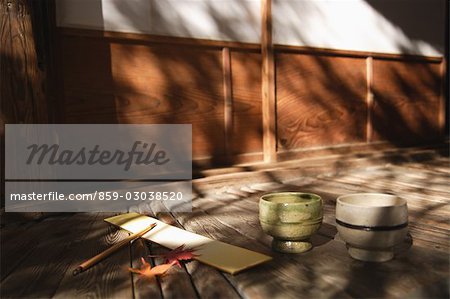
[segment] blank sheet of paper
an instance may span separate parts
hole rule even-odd
[[[141,231],[153,223],[157,223],[156,227],[142,237],[170,249],[174,249],[184,244],[189,248],[195,248],[199,256],[194,259],[229,273],[234,274],[267,261],[271,260],[271,257],[266,255],[199,235],[167,224],[154,218],[136,213],[129,213],[107,218],[106,217],[105,221],[133,233]]]

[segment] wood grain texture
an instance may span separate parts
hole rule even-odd
[[[0,91],[1,117],[5,123],[45,123],[47,120],[47,107],[43,90],[43,83],[45,79],[44,73],[38,67],[38,62],[34,38],[30,4],[26,1],[19,0],[13,1],[1,0],[0,5],[0,12],[1,16],[0,27]]]
[[[168,270],[164,276],[158,277],[157,282],[161,290],[162,298],[197,298],[199,297],[196,289],[189,275],[184,266],[179,267],[175,265]],[[157,209],[159,211],[167,211],[167,209],[161,201],[155,202],[149,205],[140,205],[138,208],[139,212],[145,214],[151,214],[152,216],[156,216],[153,209]],[[169,252],[169,250],[155,243],[150,243],[150,251],[152,255],[158,255]],[[150,260],[153,265],[159,265],[165,263],[164,259],[159,257],[155,257]],[[173,221],[170,217],[170,212],[161,214],[163,219],[169,219]]]
[[[211,40],[193,38],[175,37],[163,36],[147,34],[109,31],[89,30],[77,28],[60,27],[56,29],[60,35],[81,37],[99,38],[103,38],[116,41],[130,40],[142,43],[152,43],[171,44],[183,46],[190,46],[209,47],[219,49],[226,47],[233,49],[238,49],[261,50],[261,44],[256,44],[239,42]],[[443,57],[435,56],[429,56],[402,54],[397,54],[374,52],[356,51],[335,49],[312,47],[281,45],[274,45],[275,50],[289,51],[294,52],[308,54],[322,54],[347,57],[365,58],[369,56],[377,58],[396,60],[420,61],[441,62]]]
[[[140,299],[149,298],[162,298],[161,291],[159,283],[156,279],[154,281],[150,281],[140,278],[139,279],[139,275],[133,274],[132,276],[133,286],[133,290],[134,298]],[[141,268],[142,265],[141,258],[145,258],[148,262],[150,258],[146,257],[151,254],[148,245],[146,241],[142,239],[137,239],[132,243],[130,247],[131,257],[131,267],[137,269]]]
[[[275,50],[279,50],[283,52],[288,52],[305,54],[314,55],[325,55],[342,57],[359,58],[363,58],[372,57],[381,59],[396,60],[414,61],[425,62],[438,62],[438,63],[442,61],[442,56],[428,56],[408,54],[383,53],[379,52],[358,51],[350,50],[335,49],[315,47],[300,46],[286,45],[282,45],[276,44],[274,46]]]
[[[4,249],[7,255],[2,257],[2,265],[4,258],[13,264],[15,258],[21,263],[15,267],[15,271],[5,277],[1,284],[1,298],[28,298],[32,297],[37,298],[47,298],[52,296],[63,278],[64,274],[70,266],[75,253],[72,246],[84,240],[92,225],[96,218],[86,214],[78,214],[67,218],[57,219],[50,219],[32,227],[28,230],[29,238],[23,238],[18,242],[13,242],[6,246],[2,246],[2,252]],[[68,232],[71,237],[67,238]],[[25,243],[30,240],[32,243]]]
[[[275,185],[264,191],[271,191],[282,186],[291,190],[309,191],[322,195],[325,200],[325,209],[324,222],[334,223],[334,211],[335,199],[342,194],[360,192],[384,192],[397,194],[408,201],[410,217],[410,230],[415,245],[431,248],[446,252],[449,246],[448,237],[450,227],[447,220],[450,214],[450,206],[448,202],[448,159],[440,158],[427,151],[413,151],[409,150],[382,156],[359,153],[353,158],[343,156],[334,158],[336,161],[320,159],[308,161],[286,162],[281,168],[269,170],[265,172],[257,168],[252,172],[229,174],[218,177],[198,180],[195,187],[203,194],[203,198],[194,200],[194,205],[215,217],[227,219],[221,222],[228,224],[233,223],[248,224],[255,221],[258,212],[257,206],[248,201],[258,194],[259,185],[263,182],[267,185]],[[261,236],[256,235],[246,226],[246,235],[262,241]],[[220,194],[208,199],[208,189],[221,190]],[[386,160],[398,166],[385,165]],[[295,162],[298,168],[291,168]],[[291,185],[287,187],[286,180]],[[349,172],[348,168],[354,169]]]
[[[436,63],[392,61],[375,59],[373,67],[374,75],[374,101],[373,120],[374,140],[386,140],[396,144],[405,144],[435,141],[440,139],[443,129],[439,118],[441,106],[440,102],[441,90],[440,64]]]
[[[408,203],[409,213],[409,228],[412,235],[414,244],[421,246],[430,246],[441,251],[448,250],[449,246],[448,239],[449,227],[447,220],[450,214],[448,200],[436,194],[430,187],[439,188],[440,184],[440,178],[433,175],[426,175],[427,179],[420,177],[411,177],[407,179],[409,185],[402,180],[408,170],[402,166],[401,170],[395,170],[390,167],[382,168],[367,168],[359,170],[347,172],[334,176],[320,175],[318,180],[308,184],[304,184],[304,179],[299,179],[291,182],[292,184],[301,186],[312,192],[319,194],[327,201],[333,203],[334,209],[334,203],[337,197],[343,194],[366,192],[379,192],[395,194],[406,199]],[[426,187],[420,184],[426,181],[430,181]],[[334,222],[334,213],[331,220]],[[447,195],[449,191],[447,187]]]
[[[293,255],[286,255],[278,254],[270,250],[270,244],[271,238],[261,231],[257,214],[257,205],[258,197],[254,196],[249,198],[243,197],[238,200],[226,200],[224,195],[223,200],[200,198],[193,203],[193,213],[173,213],[177,220],[187,229],[209,237],[257,251],[269,254],[274,257],[274,260],[243,272],[235,276],[225,275],[243,297],[251,297],[271,298],[282,293],[284,298],[290,297],[294,298],[296,293],[314,297],[335,292],[339,289],[318,277],[316,281],[318,288],[310,288],[312,281],[308,278],[307,270],[302,265],[302,260],[295,261]],[[290,279],[293,275],[297,278],[295,282]],[[325,238],[326,242],[321,242],[321,246],[331,239]],[[237,206],[240,202],[245,208]]]
[[[44,90],[45,80],[46,80],[44,71],[40,68],[38,59],[34,33],[39,31],[41,24],[32,24],[33,15],[37,14],[32,11],[30,1],[18,0],[14,1],[0,0],[0,145],[2,149],[4,148],[4,138],[5,124],[20,123],[44,123],[48,122],[47,102]],[[5,178],[4,171],[4,163],[5,159],[3,150],[0,150],[0,162],[1,166],[0,175],[0,207],[4,207],[4,182]]]
[[[127,43],[110,43],[106,40],[71,38],[64,38],[63,46],[64,52],[64,74],[66,123],[123,123],[128,124],[191,123],[193,130],[193,153],[194,157],[209,156],[219,156],[224,154],[224,127],[223,90],[221,58],[221,51],[196,48],[181,48],[176,46],[142,45]]]
[[[339,146],[358,143],[383,141],[401,144],[405,141],[427,142],[436,139],[432,133],[438,126],[442,132],[443,107],[441,93],[437,96],[440,102],[428,96],[428,90],[439,93],[442,81],[438,66],[444,60],[430,57],[374,55],[373,77],[369,77],[364,61],[370,53],[358,53],[320,49],[276,47],[274,61],[267,60],[273,51],[269,37],[265,37],[264,56],[255,48],[223,42],[206,43],[174,38],[158,38],[144,35],[113,33],[63,28],[58,31],[62,42],[61,56],[65,123],[193,123],[193,154],[198,163],[206,167],[226,161],[231,164],[261,160],[265,140],[276,144],[266,144],[266,148],[278,148],[275,158],[273,150],[269,152],[273,159],[286,159],[298,157],[296,151],[328,146]],[[229,88],[228,75],[224,78],[224,57],[228,57],[231,75],[231,92]],[[276,90],[276,100],[263,102],[265,89],[268,97]],[[413,89],[418,89],[414,101],[406,100]],[[229,55],[223,56],[223,47],[229,48]],[[227,110],[225,104],[231,100],[233,108]],[[371,88],[377,98],[370,102]],[[425,82],[416,84],[419,77],[424,77]],[[267,15],[263,26],[267,26],[270,20]],[[271,74],[275,64],[277,74]],[[436,111],[436,122],[431,118]],[[230,139],[229,145],[225,136]]]
[[[233,117],[233,131],[232,150],[233,154],[253,153],[258,152],[262,153],[262,117],[261,94],[261,75],[260,71],[261,63],[261,55],[256,52],[232,50],[231,53],[232,90],[234,110]]]
[[[373,91],[373,57],[370,57],[366,58],[366,105],[367,109],[366,130],[366,140],[369,144],[372,140],[373,130],[373,122],[372,118],[373,110],[373,96],[374,98]]]
[[[53,298],[74,298],[78,297],[99,298],[131,298],[133,294],[131,275],[128,269],[130,265],[130,251],[129,246],[120,250],[95,266],[76,276],[72,276],[72,271],[82,262],[103,251],[122,239],[126,238],[129,234],[122,230],[118,230],[101,221],[112,214],[99,213],[96,220],[90,229],[86,231],[87,235],[85,239],[73,245],[70,251],[61,253],[66,256],[70,256],[72,259],[68,266],[67,270],[61,276],[62,280],[58,287],[54,293]]]
[[[224,138],[225,134],[224,129],[223,80],[221,60],[221,51],[206,50],[197,48],[185,48],[162,46],[149,46],[113,44],[111,49],[112,69],[117,95],[117,118],[122,123],[192,123],[193,137],[193,155],[197,157],[202,156],[219,156],[224,154],[225,145]]]
[[[211,298],[223,297],[226,298],[240,298],[233,288],[218,270],[203,264],[195,260],[193,260],[182,264],[184,264],[182,269],[177,269],[175,278],[181,281],[181,288],[176,284],[179,282],[174,282],[173,276],[169,281],[161,280],[162,287],[165,291],[164,295],[170,298],[181,297],[185,298],[190,297]],[[145,214],[149,214],[168,224],[172,225],[179,228],[183,228],[180,224],[170,212],[165,209],[162,203],[155,203],[155,205],[145,207],[141,207],[139,212]],[[165,250],[153,243],[152,245],[152,253],[156,248],[156,252]],[[175,283],[174,290],[171,290],[166,286]],[[163,213],[154,213],[155,209],[162,211],[167,211]],[[182,272],[183,271],[190,276],[188,280]],[[180,289],[185,293],[180,295],[177,289]]]
[[[377,185],[373,186],[371,183],[378,178],[368,178],[368,182],[364,182],[347,178],[336,178],[323,182],[319,182],[307,187],[333,202],[339,195],[350,193],[369,192],[381,192],[394,193],[408,200],[409,214],[409,230],[413,239],[413,244],[424,247],[432,248],[446,252],[449,250],[448,237],[448,227],[445,223],[448,218],[448,212],[435,212],[442,208],[445,208],[445,204],[439,203],[428,203],[426,207],[415,205],[416,200],[420,200],[420,196],[410,191],[398,190],[397,188]]]
[[[261,0],[261,55],[262,63],[261,67],[262,91],[262,112],[263,134],[263,144],[264,162],[274,162],[277,158],[276,154],[277,148],[276,114],[275,75],[275,67],[274,50],[272,36],[272,0]]]
[[[222,49],[222,68],[223,82],[224,104],[224,120],[225,142],[225,154],[228,156],[231,154],[231,142],[232,138],[233,118],[233,111],[234,107],[233,104],[232,89],[231,66],[231,62],[230,49],[226,47]],[[229,156],[226,160],[230,160]]]
[[[69,36],[63,38],[65,113],[66,123],[191,123],[193,127],[193,153],[195,158],[206,157],[221,158],[225,153],[225,135],[224,82],[221,51],[193,48],[183,48],[158,45],[143,45],[128,43],[110,44],[107,40],[85,39]],[[231,138],[230,153],[236,155],[262,151],[260,83],[260,56],[257,52],[241,51],[230,51],[230,88],[228,96],[233,105],[229,112],[232,125],[229,134]]]
[[[114,91],[114,84],[111,72],[111,58],[109,45],[106,41],[89,39],[83,40],[71,37],[61,37],[61,70],[63,87],[62,94],[64,121],[66,123],[118,123]]]
[[[364,59],[321,56],[314,56],[292,53],[276,53],[277,112],[278,151],[320,146],[365,141],[366,117],[367,113],[365,101],[366,95],[366,84],[365,63]]]
[[[334,202],[337,196],[351,192],[383,191],[396,193],[407,199],[410,205],[410,230],[413,237],[413,246],[407,250],[403,249],[399,250],[395,260],[385,264],[360,263],[350,258],[342,241],[337,240],[317,246],[309,253],[292,256],[294,260],[301,262],[302,267],[297,268],[297,277],[314,285],[315,290],[324,286],[319,277],[328,282],[335,282],[343,288],[329,288],[319,296],[356,297],[403,297],[423,286],[424,294],[430,294],[436,283],[448,276],[447,249],[443,243],[448,243],[448,225],[441,219],[434,222],[434,216],[445,215],[444,207],[439,205],[439,212],[435,209],[427,210],[439,199],[433,189],[444,187],[448,195],[449,188],[441,185],[443,177],[428,172],[411,174],[405,169],[394,170],[390,167],[370,168],[360,166],[360,170],[341,171],[338,175],[324,175],[328,180],[317,179],[309,180],[305,176],[292,181],[292,176],[273,175],[279,181],[290,180],[290,186],[284,183],[266,191],[285,189],[309,191],[322,195],[325,200],[325,222],[334,214]],[[253,239],[255,243],[265,241],[264,237],[258,236],[257,230],[252,228],[252,222],[257,228],[257,202],[254,194],[250,195],[248,193],[252,186],[241,188],[243,182],[231,185],[223,181],[223,187],[213,186],[220,190],[225,190],[215,199],[208,199],[207,195],[202,198],[194,200],[194,206],[196,213],[193,217],[178,215],[183,223],[187,222],[192,229],[200,229],[200,226],[191,226],[196,222],[208,222],[219,223],[232,228],[237,232]],[[242,283],[248,278],[240,277],[235,280],[235,287],[244,289],[246,295],[262,296],[248,286],[258,285],[258,278],[254,277],[243,288]],[[288,297],[293,289],[298,288],[301,282],[283,292],[283,297]],[[276,293],[276,289],[268,290],[263,287],[258,291],[267,292],[265,296]],[[373,182],[390,186],[390,189],[382,189]],[[283,262],[282,258],[277,256],[276,261],[288,268]],[[441,289],[438,296],[445,296],[445,289]],[[235,194],[235,198],[227,198],[226,193]],[[313,289],[302,290],[302,295],[309,291],[314,294]],[[274,269],[269,269],[267,276],[275,273]],[[337,183],[343,178],[349,180],[345,183]],[[420,182],[433,182],[423,187]],[[416,188],[401,188],[412,184]],[[310,275],[302,276],[303,269]],[[420,201],[418,207],[411,203]],[[206,215],[202,215],[198,210],[203,210]],[[221,228],[219,232],[224,232],[226,228]],[[360,176],[364,180],[356,180]],[[267,277],[266,281],[274,279]],[[248,173],[248,178],[252,175]]]
[[[448,130],[447,126],[449,117],[450,101],[449,95],[447,90],[448,90],[450,82],[448,74],[448,62],[449,57],[447,52],[447,57],[444,57],[443,61],[440,64],[440,78],[441,86],[439,102],[438,125],[441,130],[440,134],[442,137],[446,136],[450,136]],[[448,18],[448,8],[447,10],[447,20]],[[447,49],[449,46],[447,41],[447,43]],[[448,2],[447,5],[448,7]]]
[[[141,43],[146,43],[170,45],[175,45],[180,47],[187,46],[192,46],[208,48],[212,48],[219,50],[224,47],[235,49],[233,48],[242,49],[251,49],[256,50],[260,49],[260,44],[258,44],[230,41],[224,41],[205,39],[182,37],[167,36],[126,32],[108,31],[63,27],[59,27],[58,30],[60,35],[80,37],[86,37],[102,39],[107,39],[113,41],[117,41],[121,42],[126,41],[131,41]]]
[[[370,298],[448,298],[449,202],[450,190],[447,183],[450,170],[447,145],[437,149],[421,147],[380,151],[375,150],[325,158],[257,165],[252,168],[243,168],[237,173],[220,174],[193,181],[198,196],[193,201],[193,213],[153,213],[153,206],[140,205],[132,210],[153,215],[165,222],[220,240],[258,251],[270,253],[274,260],[234,276],[223,274],[211,267],[195,262],[186,263],[185,267],[170,273],[160,281],[164,297],[241,298]],[[126,298],[152,296],[160,297],[158,284],[151,291],[139,289],[126,269],[130,265],[136,265],[136,258],[149,252],[144,245],[117,253],[88,271],[76,277],[72,277],[71,270],[82,261],[120,239],[119,233],[108,228],[103,221],[85,222],[76,221],[77,225],[67,217],[44,220],[31,227],[16,231],[19,236],[14,236],[13,226],[1,231],[1,237],[8,238],[7,256],[30,245],[25,245],[20,241],[41,232],[46,232],[40,243],[20,260],[19,264],[1,283],[1,297],[30,298],[41,297],[72,298],[79,297]],[[394,260],[386,263],[364,263],[351,258],[334,225],[335,203],[337,196],[348,193],[373,191],[397,194],[408,201],[410,235],[401,246],[396,247]],[[277,190],[294,190],[318,193],[324,200],[324,223],[312,240],[314,248],[307,253],[295,255],[278,254],[270,249],[271,237],[262,232],[258,218],[258,200],[261,194]],[[96,218],[104,219],[108,215],[100,215]],[[79,218],[87,214],[77,214]],[[23,279],[30,283],[24,285]]]
[[[62,223],[53,221],[45,222],[38,228],[31,228],[26,225],[12,229],[2,229],[0,236],[0,242],[2,250],[0,251],[1,257],[1,280],[7,277],[13,270],[17,268],[20,264],[28,255],[34,251],[35,245],[39,243],[39,235],[43,233],[53,225]],[[22,234],[32,231],[29,238],[21,238]]]

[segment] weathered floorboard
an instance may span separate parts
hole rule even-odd
[[[331,160],[290,163],[269,169],[251,167],[238,174],[229,173],[193,181],[197,196],[193,201],[193,213],[155,213],[158,207],[141,205],[133,208],[137,212],[154,216],[170,224],[222,241],[271,255],[272,261],[232,276],[195,261],[185,263],[182,268],[174,267],[163,277],[153,282],[137,281],[138,275],[133,275],[126,269],[131,266],[137,268],[141,266],[140,257],[167,251],[161,247],[139,240],[77,277],[72,277],[72,269],[81,262],[125,237],[127,233],[113,229],[101,220],[107,216],[100,214],[96,219],[82,214],[48,219],[28,225],[2,228],[2,272],[2,297],[42,297],[157,298],[296,298],[300,297],[317,298],[364,298],[368,297],[385,298],[449,298],[449,269],[448,258],[450,226],[448,222],[450,189],[446,184],[449,175],[441,169],[449,169],[448,160],[427,152],[413,152],[405,151],[389,160],[375,154],[355,156],[328,164]],[[348,255],[346,247],[335,228],[335,201],[339,195],[356,192],[386,192],[398,194],[408,200],[410,236],[396,250],[395,259],[386,263],[366,263],[354,260]],[[315,248],[307,253],[295,255],[279,254],[270,249],[271,237],[262,232],[258,218],[258,201],[261,194],[276,190],[294,190],[318,193],[324,200],[324,224],[312,240]],[[156,265],[164,262],[157,258]],[[23,285],[24,280],[32,283]]]
[[[208,266],[204,265],[199,262],[194,260],[185,264],[187,270],[191,276],[192,281],[196,288],[198,293],[201,298],[216,298],[220,296],[227,298],[240,298],[240,296],[227,280],[226,280],[221,272]],[[178,227],[183,228],[175,219],[171,213],[165,213],[164,215],[160,215],[161,220],[167,223]],[[214,285],[214,289],[210,287]]]
[[[118,230],[102,221],[109,215],[100,213],[97,220],[91,228],[87,237],[81,242],[72,247],[71,251],[64,254],[73,256],[73,261],[65,272],[62,280],[54,295],[55,298],[74,298],[79,297],[102,298],[130,298],[133,296],[131,274],[128,270],[130,263],[130,253],[129,248],[123,248],[98,264],[77,276],[73,276],[72,272],[80,263],[101,252],[115,243],[127,237],[129,234],[122,230]]]
[[[160,286],[157,280],[151,281],[141,278],[137,275],[132,275],[134,295],[134,298],[138,299],[151,298],[163,298],[161,292]],[[139,239],[133,242],[130,249],[131,257],[131,267],[138,269],[142,266],[141,258],[145,258],[148,262],[149,260],[148,255],[150,255],[150,251],[147,244],[145,240]]]
[[[185,264],[183,269],[190,275],[190,280],[194,287],[196,292],[196,296],[203,298],[215,298],[218,296],[224,296],[227,298],[239,298],[239,296],[231,285],[226,280],[220,272],[215,269],[195,261],[192,261]],[[177,221],[170,212],[160,213],[156,213],[152,210],[146,210],[145,209],[140,211],[146,214],[150,212],[153,216],[157,216],[160,220],[177,227],[183,228]],[[182,295],[184,298],[188,298],[189,292]],[[195,296],[191,292],[190,296]],[[177,297],[175,295],[169,298]],[[210,287],[214,285],[214,289]],[[152,247],[156,247],[154,244]],[[159,207],[162,211],[161,207]],[[159,248],[160,252],[161,248]]]
[[[72,261],[78,253],[73,250],[74,246],[84,240],[93,223],[95,223],[95,217],[88,214],[77,214],[65,219],[44,221],[47,225],[42,225],[36,224],[36,229],[31,229],[30,232],[26,232],[30,237],[37,236],[32,245],[23,243],[23,247],[13,248],[5,248],[8,252],[16,254],[8,257],[8,259],[18,258],[17,254],[23,254],[22,250],[26,252],[26,246],[35,247],[15,269],[15,270],[2,281],[1,286],[2,298],[11,297],[16,298],[31,297],[38,298],[51,297],[54,293],[60,282],[64,274],[71,264]]]

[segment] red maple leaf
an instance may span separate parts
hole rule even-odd
[[[140,274],[140,278],[144,278],[146,279],[153,280],[156,276],[160,276],[164,275],[167,271],[168,269],[172,267],[174,263],[161,264],[152,268],[150,264],[143,258],[141,258],[142,266],[141,265],[140,269],[130,268],[129,269],[130,272]]]
[[[185,243],[169,252],[157,255],[150,255],[147,257],[151,257],[164,258],[166,264],[175,264],[181,267],[180,261],[185,261],[190,260],[200,255],[195,254],[196,249],[186,249],[185,247]]]

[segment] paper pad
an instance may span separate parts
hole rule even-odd
[[[153,229],[142,237],[156,243],[168,248],[173,249],[185,244],[187,248],[198,248],[195,253],[200,255],[194,259],[234,275],[241,271],[270,260],[271,257],[263,254],[215,240],[169,225],[154,218],[134,213],[130,213],[107,218],[104,221],[120,227],[132,233],[141,231],[153,223],[157,224]]]

